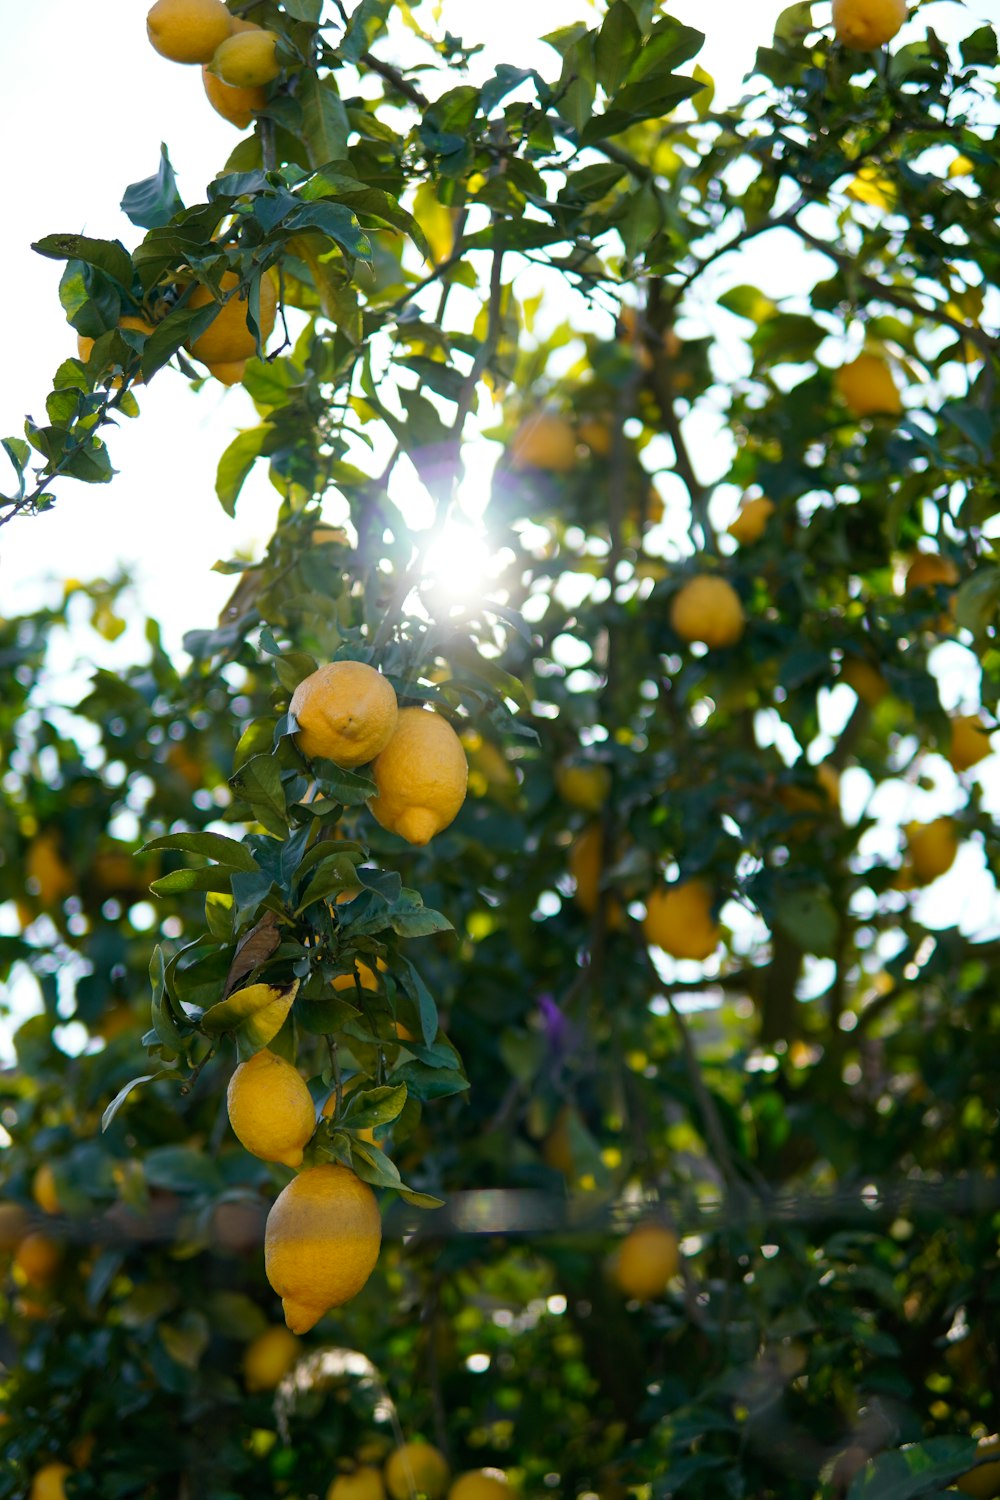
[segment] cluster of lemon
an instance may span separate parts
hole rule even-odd
[[[466,1472],[453,1481],[447,1459],[435,1446],[423,1441],[413,1441],[402,1444],[390,1454],[381,1470],[370,1463],[361,1463],[352,1470],[337,1476],[327,1489],[326,1500],[408,1500],[417,1493],[429,1500],[514,1500],[515,1492],[507,1477],[501,1470],[489,1468]]]
[[[417,707],[400,709],[391,683],[370,665],[344,660],[321,667],[298,684],[289,707],[297,723],[297,746],[309,760],[323,759],[347,770],[371,763],[377,794],[368,803],[379,824],[416,845],[423,845],[453,821],[465,798],[468,773],[464,750],[449,722],[434,711]],[[364,1286],[376,1263],[381,1241],[381,1223],[375,1195],[348,1167],[326,1164],[302,1169],[272,1205],[265,1231],[265,1267],[270,1284],[281,1298],[288,1327],[295,1333],[307,1332],[330,1308],[346,1303]],[[317,1122],[312,1096],[299,1071],[285,1059],[265,1048],[237,1067],[229,1083],[227,1102],[231,1126],[244,1147],[259,1158],[298,1169]],[[377,988],[377,973],[366,965],[357,966],[361,988]],[[339,976],[334,987],[354,986],[353,976]],[[328,1116],[334,1107],[333,1095],[322,1112]]]
[[[277,78],[282,69],[276,54],[278,36],[273,32],[232,15],[221,0],[157,0],[147,15],[147,32],[154,50],[173,62],[190,65],[202,65],[203,79],[208,99],[220,114],[243,129],[267,102],[266,86]]]

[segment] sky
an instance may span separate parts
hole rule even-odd
[[[20,435],[25,413],[41,416],[52,373],[75,346],[58,301],[59,264],[32,253],[30,242],[49,232],[85,232],[135,245],[140,235],[117,209],[123,188],[155,171],[161,141],[167,143],[185,202],[196,202],[240,136],[207,105],[198,68],[175,66],[153,52],[146,38],[144,0],[101,0],[99,12],[74,0],[43,0],[42,4],[12,6],[5,20],[5,83],[0,95],[0,131],[5,173],[6,230],[0,241],[4,339],[0,362],[0,432]],[[231,580],[210,570],[217,559],[259,550],[271,531],[278,500],[262,474],[250,479],[231,521],[213,496],[216,459],[236,431],[255,420],[250,401],[239,388],[227,390],[210,381],[197,396],[180,373],[164,369],[139,396],[141,416],[111,436],[111,454],[119,475],[108,487],[63,483],[54,512],[0,529],[0,611],[7,614],[34,607],[68,577],[109,576],[124,561],[136,574],[138,608],[163,621],[167,643],[177,645],[186,630],[211,624],[231,590]],[[554,54],[537,38],[585,12],[589,0],[507,0],[501,5],[442,0],[442,23],[471,41],[485,42],[491,59],[553,70]],[[785,0],[675,0],[670,13],[706,32],[706,45],[698,61],[717,81],[717,104],[738,98],[757,46],[768,42]],[[954,872],[935,888],[936,913],[962,911],[971,927],[995,926],[996,894],[982,876],[982,854],[966,847]],[[775,236],[747,248],[736,268],[719,270],[733,282],[752,280],[780,297],[802,272]],[[973,13],[986,19],[996,0],[937,0],[921,13],[947,37]],[[728,466],[728,453],[714,451],[711,421],[694,420],[702,478],[711,479]],[[903,813],[922,817],[959,802],[959,789],[945,768],[938,792]],[[87,637],[95,661],[112,666],[134,647],[131,631],[116,648]],[[994,805],[1000,809],[1000,767],[991,762],[980,772]],[[845,798],[865,793],[847,777]],[[815,17],[828,20],[829,5],[818,0]],[[844,709],[832,703],[831,723]],[[969,682],[960,670],[952,682]]]

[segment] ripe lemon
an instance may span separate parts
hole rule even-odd
[[[352,1473],[339,1476],[333,1480],[326,1492],[326,1500],[385,1500],[386,1493],[381,1474],[378,1469],[365,1465],[358,1468]]]
[[[515,433],[510,446],[510,462],[514,469],[534,468],[556,473],[567,473],[577,465],[577,436],[570,422],[564,417],[554,413],[540,412],[525,418]]]
[[[641,1224],[632,1229],[620,1245],[614,1269],[614,1277],[619,1287],[628,1298],[645,1301],[660,1297],[680,1267],[680,1254],[676,1235],[663,1226],[655,1224]]]
[[[305,1147],[315,1129],[315,1109],[308,1089],[297,1069],[279,1055],[264,1049],[236,1068],[230,1080],[227,1092],[227,1105],[230,1123],[236,1136],[247,1150],[262,1160],[279,1162],[294,1168],[301,1164]]]
[[[955,1481],[956,1488],[977,1500],[991,1500],[1000,1493],[1000,1461],[991,1463],[980,1463]],[[994,1435],[980,1439],[977,1449],[977,1459],[1000,1455],[1000,1436]]]
[[[600,823],[594,822],[585,827],[571,845],[568,858],[568,869],[575,882],[575,899],[586,915],[593,916],[597,909],[600,896],[604,865],[603,830]],[[623,919],[621,907],[617,900],[609,896],[606,900],[605,909],[607,925],[611,929],[621,928]]]
[[[255,1392],[273,1390],[301,1357],[302,1349],[300,1341],[285,1327],[278,1325],[268,1328],[250,1342],[244,1353],[242,1364],[245,1383],[248,1391]]]
[[[376,1264],[381,1240],[381,1222],[377,1203],[372,1190],[347,1168],[338,1165],[327,1164],[303,1170],[281,1193],[269,1213],[265,1235],[265,1270],[271,1286],[282,1300],[287,1326],[299,1335],[307,1331],[330,1309],[346,1303],[363,1288]]]
[[[53,1169],[48,1163],[44,1163],[36,1169],[33,1177],[31,1191],[36,1204],[45,1214],[52,1215],[60,1214],[62,1210],[58,1195]]]
[[[891,40],[899,31],[907,19],[907,0],[833,0],[833,22],[837,41],[851,50],[870,50]]]
[[[569,805],[588,812],[597,812],[604,806],[611,788],[611,774],[609,768],[602,764],[576,765],[562,761],[555,769],[554,778],[556,789],[561,799]]]
[[[721,929],[712,916],[713,893],[708,884],[699,879],[653,889],[647,901],[647,914],[642,924],[645,941],[678,959],[705,960],[714,953],[721,939]]]
[[[423,845],[452,822],[465,801],[469,769],[461,742],[448,720],[433,711],[413,707],[400,710],[395,732],[373,764],[373,774],[379,793],[367,803],[374,817],[387,830],[396,833],[412,844]]]
[[[185,64],[207,63],[232,30],[232,17],[221,0],[157,0],[147,14],[147,34],[154,49],[169,60]]]
[[[28,1231],[30,1221],[27,1212],[20,1204],[13,1202],[0,1202],[0,1251],[8,1252],[15,1249]]]
[[[975,170],[975,164],[971,159],[963,154],[959,154],[950,163],[947,175],[950,180],[972,175]]]
[[[835,373],[834,384],[838,393],[852,415],[859,418],[875,415],[899,415],[903,409],[899,391],[890,367],[881,356],[863,353],[852,362],[842,367]]]
[[[481,1469],[462,1474],[454,1483],[448,1493],[448,1500],[511,1500],[514,1492],[504,1473],[496,1469]]]
[[[396,1449],[386,1461],[384,1472],[386,1485],[392,1500],[409,1500],[414,1493],[425,1494],[429,1500],[442,1500],[448,1487],[450,1472],[446,1459],[438,1449],[425,1442],[409,1442]]]
[[[22,1280],[37,1287],[43,1287],[51,1281],[58,1270],[61,1259],[61,1250],[58,1244],[39,1231],[32,1231],[21,1240],[14,1257],[14,1266],[20,1273]]]
[[[222,305],[214,320],[207,329],[188,345],[189,354],[206,365],[223,365],[248,359],[256,353],[256,344],[247,322],[248,303],[238,293]],[[261,276],[259,320],[262,343],[266,344],[274,327],[277,309],[277,288],[273,275],[269,272]],[[195,286],[187,305],[192,310],[206,306],[215,300],[207,286]],[[236,272],[226,272],[221,279],[221,292],[230,292],[240,284]]]
[[[117,326],[121,329],[127,329],[148,335],[154,333],[154,326],[144,319],[133,315],[126,315],[121,318]],[[77,344],[79,358],[84,362],[88,362],[94,346],[95,340],[78,333]],[[118,389],[123,385],[123,376],[116,376],[112,382],[112,387]],[[142,374],[136,374],[132,379],[132,384],[139,385],[143,384]]]
[[[344,660],[324,665],[299,683],[291,699],[290,710],[300,724],[296,739],[299,748],[308,759],[325,758],[344,768],[353,768],[373,760],[390,742],[400,717],[395,692],[390,682],[372,667],[360,662]]]
[[[949,817],[940,817],[927,824],[909,823],[905,828],[906,843],[914,877],[917,883],[923,885],[929,884],[947,872],[954,862],[958,851],[959,841],[953,820]]]
[[[935,588],[939,586],[953,587],[958,583],[959,577],[958,569],[952,561],[936,553],[918,553],[913,559],[908,568],[905,581],[905,592],[911,592],[919,588]]]
[[[359,959],[355,959],[355,964],[361,989],[369,991],[377,991],[379,986],[377,974],[371,967]],[[355,991],[356,987],[354,973],[336,976],[331,982],[333,988],[338,991]],[[380,971],[387,971],[387,964],[380,958],[376,958],[376,968]]]
[[[670,611],[670,625],[682,639],[689,642],[700,641],[712,649],[727,647],[739,641],[745,629],[745,616],[739,596],[725,579],[703,573],[691,579],[674,596]]]
[[[840,674],[841,679],[851,687],[859,699],[870,708],[876,707],[886,695],[889,690],[886,680],[878,669],[863,658],[852,656],[844,658]]]
[[[947,758],[955,771],[961,773],[975,766],[992,753],[989,735],[978,716],[974,715],[955,716],[951,721],[951,745]]]
[[[216,49],[211,60],[212,69],[225,84],[244,89],[261,87],[273,81],[281,73],[281,64],[276,58],[277,34],[266,29],[254,28],[228,36]]]
[[[218,363],[208,363],[206,367],[210,375],[225,386],[230,387],[242,382],[248,361],[244,359]]]
[[[749,545],[760,539],[775,508],[774,503],[766,497],[756,497],[743,500],[738,514],[728,528],[729,534],[733,536],[741,546]]]
[[[224,82],[206,67],[202,68],[203,83],[207,98],[214,109],[224,118],[238,128],[246,129],[257,112],[264,108],[268,100],[268,93],[265,87],[238,88]],[[262,29],[254,23],[238,18],[233,18],[232,34]]]
[[[45,1465],[35,1473],[30,1491],[29,1500],[67,1500],[64,1484],[73,1471],[71,1467],[65,1463],[53,1462]]]

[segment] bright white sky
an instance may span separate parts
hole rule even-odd
[[[197,68],[173,65],[154,53],[146,40],[144,0],[101,0],[99,25],[80,0],[47,0],[41,5],[14,5],[5,19],[5,66],[0,115],[9,214],[0,246],[4,307],[4,356],[0,365],[0,430],[20,436],[25,412],[40,418],[53,371],[75,345],[56,296],[61,265],[33,254],[29,242],[51,231],[82,231],[135,244],[140,235],[116,208],[125,186],[155,171],[161,139],[168,145],[185,202],[200,201],[206,183],[222,165],[239,135],[208,106]],[[248,549],[256,553],[271,532],[277,499],[262,474],[245,487],[234,522],[223,514],[213,494],[215,463],[232,434],[255,419],[247,396],[209,383],[198,396],[176,371],[164,370],[140,396],[141,418],[111,437],[111,453],[119,475],[110,487],[62,483],[57,508],[49,516],[19,521],[0,531],[0,610],[7,614],[34,607],[59,579],[108,575],[124,560],[138,573],[141,609],[164,622],[168,644],[177,645],[185,630],[210,624],[230,592],[231,580],[210,571],[213,561]],[[500,5],[444,0],[443,21],[453,31],[489,45],[494,60],[553,69],[554,55],[537,40],[539,34],[578,17],[587,0],[508,0]],[[707,32],[707,43],[699,61],[718,82],[717,103],[737,97],[757,46],[768,41],[785,0],[674,0],[672,13]],[[935,925],[960,910],[966,931],[990,922],[996,892],[983,877],[982,851],[966,845],[952,873],[935,890]],[[729,281],[753,280],[779,297],[796,283],[787,249],[774,238],[747,248]],[[947,37],[968,26],[969,13],[986,19],[996,0],[935,0],[920,15]],[[962,801],[955,779],[944,766],[937,799],[913,793],[907,806],[886,807],[885,816],[926,816]],[[695,428],[701,475],[710,480],[726,468],[729,456],[713,449],[712,423]],[[992,761],[980,772],[1000,809],[1000,767]],[[88,634],[87,647],[103,664],[114,665],[115,652]],[[865,787],[853,792],[847,777],[844,796],[860,803]],[[817,3],[817,20],[828,20],[829,5]]]

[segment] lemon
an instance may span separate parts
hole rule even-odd
[[[282,1300],[287,1326],[299,1335],[307,1331],[330,1309],[348,1301],[363,1288],[376,1264],[381,1240],[381,1222],[377,1203],[372,1190],[347,1168],[326,1163],[303,1171],[280,1193],[269,1214],[265,1234],[265,1270],[271,1286]]]
[[[442,1500],[448,1487],[450,1472],[446,1459],[438,1449],[425,1442],[410,1442],[402,1445],[391,1454],[385,1464],[385,1482],[392,1500],[410,1500],[414,1493],[424,1494],[431,1500]]]
[[[326,1493],[326,1500],[385,1500],[386,1492],[379,1470],[370,1466],[363,1465],[350,1474],[338,1476],[329,1486]]]
[[[907,0],[833,0],[833,22],[837,41],[851,50],[870,50],[891,40],[899,31],[907,19]]]
[[[558,1112],[551,1129],[542,1142],[541,1153],[546,1165],[571,1179],[576,1175],[574,1155],[572,1146],[571,1127],[574,1112],[570,1105],[563,1105]]]
[[[568,863],[569,871],[575,882],[575,899],[586,915],[593,916],[597,910],[605,861],[604,856],[603,830],[600,823],[594,822],[585,827],[574,841],[569,852]],[[605,909],[607,924],[610,929],[620,928],[623,919],[621,905],[610,895],[606,900]]]
[[[241,383],[245,373],[247,363],[246,359],[216,363],[208,363],[206,367],[210,375],[224,385],[228,387]]]
[[[140,316],[126,315],[121,318],[118,323],[118,328],[140,332],[148,336],[154,332],[154,326]],[[94,339],[78,334],[77,339],[78,357],[84,362],[88,362],[95,343]],[[123,376],[116,376],[112,382],[113,388],[118,389],[123,385]],[[141,374],[136,374],[132,379],[132,383],[136,385],[144,384]]]
[[[510,462],[514,469],[534,468],[556,473],[567,473],[577,465],[577,436],[571,423],[564,417],[554,413],[540,412],[525,418],[515,433],[510,446]]]
[[[561,799],[569,805],[590,812],[598,812],[605,803],[611,788],[611,774],[609,768],[602,764],[576,765],[562,761],[555,769],[554,777],[556,789]]]
[[[913,822],[906,825],[905,832],[907,847],[914,877],[917,883],[923,885],[930,884],[950,869],[957,855],[959,843],[955,825],[951,817],[940,817],[927,824]]]
[[[66,1500],[65,1480],[74,1472],[66,1463],[52,1462],[45,1465],[35,1473],[30,1491],[29,1500]]]
[[[0,1202],[0,1251],[11,1251],[15,1249],[28,1231],[30,1221],[27,1212],[20,1204],[13,1202]]]
[[[344,660],[322,666],[299,683],[291,699],[290,711],[298,721],[297,745],[307,759],[326,758],[345,768],[352,768],[371,761],[387,746],[397,726],[399,714],[396,695],[391,683],[375,669],[361,662]]]
[[[268,1328],[250,1342],[244,1353],[242,1365],[245,1383],[248,1391],[255,1392],[274,1389],[300,1358],[302,1350],[301,1342],[285,1327],[278,1325]]]
[[[610,456],[613,444],[613,429],[607,418],[592,417],[582,420],[577,429],[577,439],[588,447],[592,454],[601,457]]]
[[[959,578],[958,570],[952,561],[936,553],[918,553],[911,562],[908,568],[905,581],[905,592],[911,592],[919,588],[935,588],[939,586],[955,587]]]
[[[977,1500],[991,1500],[1000,1493],[1000,1461],[989,1463],[980,1463],[955,1481],[956,1488]],[[996,1456],[1000,1457],[1000,1436],[994,1435],[980,1439],[977,1449],[977,1459]]]
[[[296,1068],[276,1054],[264,1049],[236,1068],[230,1080],[227,1092],[227,1105],[230,1123],[236,1136],[247,1150],[262,1160],[279,1162],[294,1168],[301,1164],[305,1147],[315,1129],[315,1110],[308,1088]]]
[[[277,34],[265,29],[255,28],[228,36],[216,49],[211,60],[212,69],[225,84],[244,89],[251,89],[263,86],[273,81],[281,73],[281,65],[276,56]]]
[[[186,64],[207,63],[232,30],[232,17],[221,0],[157,0],[147,14],[147,34],[154,49],[169,60]]]
[[[975,164],[971,159],[963,154],[959,154],[950,163],[947,174],[949,179],[956,179],[974,174]]]
[[[462,1474],[454,1483],[448,1493],[448,1500],[511,1500],[514,1492],[504,1473],[496,1469],[481,1469]]]
[[[870,708],[874,708],[888,693],[888,685],[882,673],[871,663],[861,657],[851,656],[844,659],[840,673],[841,679],[849,685],[860,700]]]
[[[891,369],[883,357],[869,353],[862,353],[855,360],[836,371],[834,378],[835,389],[852,415],[859,418],[875,415],[899,415],[903,410],[901,398]]]
[[[705,960],[714,953],[721,939],[721,929],[712,916],[713,893],[709,885],[700,879],[654,889],[647,900],[647,914],[643,922],[643,931],[646,942],[679,959]]]
[[[246,129],[253,118],[268,103],[268,93],[265,87],[238,88],[224,82],[206,67],[202,68],[203,87],[210,104],[224,118],[238,128]],[[232,34],[260,30],[256,24],[239,18],[233,18]]]
[[[354,961],[358,976],[358,981],[363,990],[374,992],[378,990],[379,986],[377,971],[386,972],[388,965],[380,958],[376,958],[376,970],[358,958]],[[336,976],[331,982],[333,988],[338,991],[349,991],[354,992],[356,988],[355,979],[353,972]]]
[[[664,1226],[653,1224],[641,1224],[632,1229],[620,1245],[614,1269],[614,1277],[619,1287],[627,1297],[642,1301],[652,1300],[662,1295],[668,1283],[678,1272],[680,1265],[679,1247],[676,1235]]]
[[[765,497],[756,497],[743,500],[738,514],[727,530],[741,546],[749,545],[760,539],[775,508],[773,502]]]
[[[38,1206],[45,1214],[52,1215],[60,1214],[62,1210],[58,1195],[55,1178],[52,1167],[47,1163],[42,1163],[34,1173],[31,1190],[33,1198]]]
[[[22,1280],[37,1287],[44,1287],[54,1278],[61,1260],[61,1249],[57,1244],[41,1232],[33,1231],[23,1238],[17,1248],[14,1259],[14,1266],[19,1271]]]
[[[954,770],[960,773],[972,768],[992,753],[989,735],[978,716],[956,716],[951,721],[951,746],[947,757]]]
[[[448,720],[433,711],[413,707],[400,710],[395,733],[372,765],[378,793],[367,805],[381,826],[416,845],[423,845],[452,822],[465,801],[469,769],[461,742]]]
[[[739,596],[728,581],[714,575],[702,574],[690,579],[674,596],[670,611],[670,625],[682,639],[689,642],[700,641],[712,649],[727,647],[739,641],[745,629],[745,616]]]
[[[248,359],[256,353],[256,342],[247,322],[248,302],[238,293],[223,304],[209,327],[187,346],[190,354],[206,365],[223,365]],[[269,271],[260,278],[259,322],[262,344],[266,344],[274,327],[277,309],[277,289],[273,275]],[[216,301],[207,286],[199,285],[194,288],[187,305],[192,311]],[[220,285],[222,293],[231,292],[239,285],[239,276],[229,270],[222,277]]]

